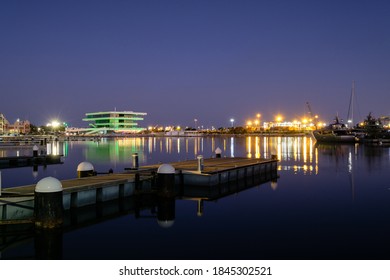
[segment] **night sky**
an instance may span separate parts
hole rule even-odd
[[[371,111],[374,116],[390,115],[390,0],[347,1],[339,0],[309,1],[217,0],[159,0],[61,1],[1,0],[0,5],[0,110],[11,123],[17,118],[30,120],[33,124],[42,125],[55,118],[75,126],[88,126],[81,120],[86,112],[120,110],[147,112],[148,116],[140,125],[144,127],[155,124],[193,126],[195,117],[205,127],[230,126],[230,118],[235,118],[235,125],[244,125],[245,121],[258,113],[262,113],[262,120],[272,120],[279,112],[291,121],[307,112],[306,102],[310,103],[313,112],[325,121],[330,121],[337,113],[346,121],[352,84],[355,79],[356,106],[355,116],[363,118]]]

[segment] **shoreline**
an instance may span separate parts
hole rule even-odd
[[[167,135],[163,133],[155,133],[141,134],[121,134],[99,135],[87,135],[67,136],[61,135],[57,136],[53,135],[36,135],[14,136],[0,136],[0,148],[27,147],[40,146],[44,146],[47,142],[58,141],[97,141],[106,138],[110,139],[123,138],[151,137],[172,138],[186,138],[209,137],[303,137],[307,136],[309,137],[312,135],[309,133],[256,133],[234,134],[208,133],[202,133],[194,135]]]

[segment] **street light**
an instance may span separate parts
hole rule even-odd
[[[260,120],[261,114],[259,113],[256,115],[257,119],[255,122],[256,128],[257,129],[260,131]]]

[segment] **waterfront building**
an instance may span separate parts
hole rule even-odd
[[[22,134],[26,134],[30,133],[31,129],[31,125],[29,121],[28,120],[24,120],[22,121],[19,119],[18,119],[13,123],[15,124],[6,124],[6,129],[5,129],[7,133],[17,135]]]
[[[5,114],[0,113],[0,135],[10,134],[17,135],[22,134],[26,134],[30,133],[31,129],[31,125],[29,121],[27,120],[22,121],[18,119],[12,124],[9,123],[9,122],[4,115]]]
[[[6,133],[6,126],[8,122],[5,117],[1,112],[0,114],[0,135],[2,135]]]
[[[86,117],[82,119],[87,122],[89,122],[89,127],[86,132],[91,134],[98,133],[102,134],[111,133],[136,133],[146,129],[138,126],[138,121],[144,120],[143,116],[147,115],[147,113],[128,111],[109,111],[107,112],[100,112],[86,113]]]

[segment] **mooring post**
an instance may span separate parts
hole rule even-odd
[[[157,171],[157,185],[160,192],[160,194],[167,195],[174,195],[175,175],[175,169],[172,165],[168,164],[164,164],[160,165]]]
[[[57,179],[52,177],[47,177],[40,180],[37,184],[35,188],[34,197],[34,208],[35,226],[38,228],[48,228],[48,229],[61,227],[63,223],[63,190],[61,182]]]
[[[138,153],[133,153],[132,156],[132,163],[133,169],[138,169],[139,167]]]
[[[203,156],[202,155],[198,155],[197,158],[198,162],[198,166],[197,170],[198,172],[202,172],[204,167],[203,158]]]
[[[220,148],[218,146],[215,151],[216,158],[221,158],[221,154],[222,152]]]
[[[39,149],[37,145],[34,145],[33,148],[33,157],[38,157],[38,151]]]
[[[89,162],[85,162],[87,161],[80,163],[77,168],[78,178],[88,177],[93,176],[95,175],[94,168],[94,166]]]

